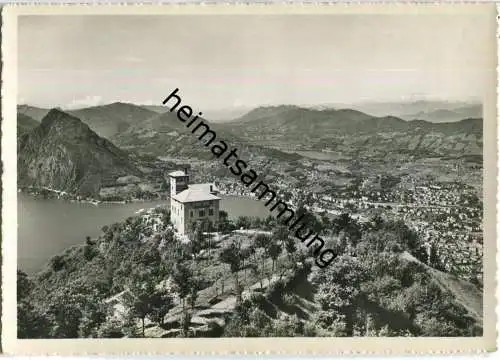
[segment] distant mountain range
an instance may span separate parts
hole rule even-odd
[[[61,110],[80,119],[85,123],[100,136],[110,138],[118,133],[126,131],[130,127],[153,116],[158,113],[145,107],[127,103],[115,102],[115,103],[73,110]],[[35,120],[40,121],[49,111],[49,109],[42,108],[26,105],[18,105],[18,114],[22,114],[30,117]]]
[[[191,133],[191,129],[186,128],[185,124],[179,121],[175,113],[167,112],[162,114],[158,114],[140,123],[130,127],[125,131],[111,138],[114,143],[121,147],[137,151],[158,156],[176,156],[207,160],[213,158],[209,148],[205,148],[199,140],[197,135]],[[299,156],[282,152],[274,149],[270,149],[250,143],[243,138],[238,137],[219,124],[210,123],[208,120],[202,119],[210,128],[216,132],[217,138],[225,140],[229,145],[238,149],[238,154],[244,157],[261,155],[279,159],[285,159],[289,160],[298,158]]]
[[[318,109],[287,105],[262,107],[254,109],[240,117],[229,122],[209,123],[218,136],[239,149],[240,157],[251,156],[265,156],[286,161],[299,155],[284,153],[302,150],[330,150],[346,156],[383,156],[392,153],[420,156],[449,156],[482,155],[482,119],[478,117],[467,117],[459,121],[439,123],[426,121],[418,118],[447,117],[474,115],[478,110],[477,106],[465,106],[444,110],[434,109],[442,104],[417,103],[403,109],[421,111],[403,118],[392,116],[375,116],[353,109]],[[119,147],[143,154],[172,157],[191,157],[201,159],[211,158],[211,152],[199,144],[199,140],[179,121],[174,113],[166,112],[164,106],[141,106],[119,102],[111,104],[69,111],[51,110],[25,105],[18,106],[18,131],[19,135],[21,168],[20,176],[34,183],[53,183],[56,175],[65,184],[63,188],[87,189],[91,181],[84,180],[94,176],[98,176],[100,183],[112,181],[113,175],[137,173],[137,169],[127,161],[127,156]],[[42,120],[42,124],[37,129],[37,120]],[[423,113],[424,104],[430,110]],[[102,169],[104,176],[96,175]],[[34,151],[40,147],[40,155]],[[62,163],[56,167],[56,160]],[[54,129],[51,123],[58,124]]]
[[[478,118],[482,117],[482,104],[472,102],[446,101],[437,101],[419,100],[417,101],[351,103],[335,103],[311,106],[312,105],[295,105],[299,107],[320,110],[345,109],[353,109],[376,117],[391,116],[395,116],[405,120],[423,120],[431,122],[449,122],[458,121],[468,118]],[[208,111],[204,111],[208,119],[213,122],[227,122],[241,117],[247,113],[251,112],[254,108],[242,106],[232,108]],[[261,108],[270,107],[279,107],[279,105],[261,106]]]
[[[418,100],[420,101],[396,102],[361,103],[357,104],[335,104],[330,107],[337,108],[351,108],[378,117],[390,115],[399,117],[405,120],[422,120],[439,123],[444,122],[450,122],[459,121],[468,118],[482,118],[482,105],[478,103],[435,101],[430,101]]]
[[[477,118],[482,117],[482,106],[478,105],[472,105],[470,106],[466,106],[450,110],[446,109],[441,109],[429,111],[421,111],[414,114],[402,115],[402,118],[406,120],[413,120],[418,119],[436,123],[449,122],[453,122],[458,121],[462,119],[469,118]]]
[[[129,175],[141,175],[140,171],[133,165],[128,154],[114,145],[108,140],[99,136],[79,119],[67,113],[57,109],[51,109],[38,125],[20,136],[18,142],[18,181],[20,186],[29,186],[46,187],[86,196],[95,196],[103,186],[113,185],[117,178]],[[20,119],[24,123],[27,119],[21,114]]]
[[[117,102],[110,104],[69,111],[67,112],[77,117],[87,124],[99,135],[103,137],[109,138],[117,134],[127,130],[131,126],[136,125],[148,119],[157,113],[153,111],[136,105],[125,103]]]
[[[40,123],[29,116],[26,115],[22,113],[18,113],[17,118],[17,129],[18,137],[28,131],[40,125]]]
[[[359,111],[350,109],[335,110],[331,109],[320,110],[293,106],[276,106],[255,109],[240,118],[228,123],[219,125],[236,136],[258,144],[280,148],[295,147],[322,150],[328,149],[343,154],[363,154],[364,156],[381,155],[392,152],[419,155],[439,155],[454,156],[482,154],[482,118],[474,118],[448,123],[433,123],[422,120],[408,121],[392,116],[375,117]]]
[[[28,105],[18,105],[17,108],[17,113],[25,115],[37,121],[41,121],[44,116],[48,113],[50,109],[42,108],[37,107]]]

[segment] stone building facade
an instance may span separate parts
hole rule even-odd
[[[189,184],[189,176],[186,170],[184,171],[175,171],[168,174],[170,179],[170,190],[171,192],[170,199],[171,220],[178,233],[182,235],[188,235],[192,233],[195,222],[209,221],[216,229],[219,219],[220,199],[217,195],[215,185],[211,183],[197,184]]]

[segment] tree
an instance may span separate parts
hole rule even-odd
[[[20,270],[17,270],[17,330],[19,338],[41,338],[48,337],[49,333],[50,324],[48,319],[30,303],[31,293],[34,285],[25,273]]]
[[[189,244],[190,246],[191,252],[193,256],[193,259],[196,259],[196,255],[204,248],[205,244],[205,237],[203,229],[203,223],[199,221],[197,221],[194,225],[192,236],[192,238]]]
[[[324,229],[328,229],[331,228],[331,223],[329,217],[328,217],[326,212],[325,211],[322,215],[321,213],[321,220],[322,226]]]
[[[274,272],[275,263],[282,251],[282,247],[281,244],[275,243],[271,243],[268,248],[268,255],[271,257],[272,261],[272,272]]]
[[[433,267],[439,270],[443,269],[442,268],[441,261],[438,252],[434,243],[433,242],[430,246],[429,256],[428,259],[429,263],[428,265]]]
[[[17,303],[17,333],[18,338],[46,338],[50,336],[50,332],[51,324],[48,318],[39,311],[26,300]]]
[[[370,223],[372,230],[377,231],[382,229],[384,225],[384,220],[381,216],[380,214],[376,214],[376,215],[372,217]]]
[[[123,324],[119,321],[115,319],[109,319],[111,320],[105,322],[101,325],[97,331],[97,337],[100,338],[122,338],[124,335],[123,331],[122,333]]]
[[[93,245],[94,243],[91,238],[90,236],[86,236],[86,245]]]
[[[33,287],[33,284],[26,273],[21,270],[17,269],[17,280],[16,284],[17,286],[17,298],[18,302],[27,298],[31,292]]]
[[[287,239],[285,242],[285,249],[290,259],[290,261],[294,262],[294,255],[297,250],[296,242],[295,239],[291,238],[287,238]]]
[[[57,256],[52,257],[51,261],[50,261],[52,269],[57,272],[58,271],[60,271],[66,264],[65,258],[64,257],[60,255],[55,255]]]
[[[265,262],[269,245],[270,245],[270,237],[264,234],[258,234],[254,239],[254,244],[256,248],[260,248],[264,249],[261,255],[261,273],[263,274],[265,270]]]
[[[231,273],[235,276],[235,288],[238,293],[239,285],[238,273],[241,267],[242,257],[241,248],[241,244],[238,242],[233,242],[230,246],[222,250],[219,256],[221,262],[229,265]],[[239,294],[238,297],[239,300]]]
[[[250,228],[251,224],[251,221],[249,217],[245,216],[239,216],[236,222],[236,228],[238,229],[242,229],[240,228],[246,229]]]
[[[73,294],[73,293],[65,291],[52,297],[47,309],[47,313],[50,320],[53,325],[50,330],[49,336],[56,338],[77,338],[79,334],[79,327],[82,316],[82,303],[87,302],[83,294]]]
[[[215,288],[216,290],[216,296],[218,296],[217,289],[217,281],[220,280],[221,286],[221,293],[219,294],[223,295],[224,291],[224,274],[220,271],[219,270],[216,274],[215,282],[216,286]]]
[[[190,322],[191,320],[191,315],[187,312],[187,305],[188,300],[191,304],[192,308],[194,308],[193,297],[193,288],[196,283],[192,270],[183,264],[180,263],[175,265],[172,277],[172,279],[175,285],[175,288],[181,301],[182,309],[182,314],[181,318],[182,324],[182,328],[184,336],[187,336]]]
[[[212,245],[212,235],[210,234],[209,233],[207,237],[204,233],[205,232],[211,232],[215,231],[213,225],[211,221],[207,219],[203,219],[201,223],[201,239],[199,239],[199,240],[203,247],[208,246],[208,255],[211,259]]]
[[[398,238],[402,246],[410,252],[412,253],[420,248],[420,243],[419,245],[418,237],[414,230],[410,229],[401,219],[397,221],[387,222],[385,225],[386,229],[394,232]]]
[[[152,321],[156,322],[160,326],[162,326],[164,322],[164,319],[167,314],[174,306],[172,294],[166,289],[162,289],[155,292],[151,298],[151,309],[148,315]]]
[[[279,242],[283,244],[286,240],[288,238],[289,232],[288,228],[286,226],[280,225],[273,230],[272,234],[272,238]]]
[[[172,305],[172,300],[170,295],[165,289],[158,289],[157,285],[158,283],[156,276],[154,276],[153,272],[141,267],[132,272],[129,283],[129,289],[132,295],[128,304],[132,315],[141,320],[142,326],[142,336],[145,337],[145,317],[152,318],[160,324],[164,321],[162,319],[171,307]]]
[[[190,306],[192,311],[194,311],[196,304],[196,303],[198,296],[198,291],[200,290],[201,286],[200,281],[196,278],[191,281],[190,285],[190,289],[188,297],[188,302]]]
[[[140,319],[142,327],[142,337],[146,336],[145,335],[145,318],[151,313],[152,309],[151,304],[150,293],[148,293],[148,289],[145,289],[140,287],[135,290],[134,297],[130,304],[130,309],[132,316]]]
[[[351,224],[351,220],[352,220],[349,214],[344,212],[339,216],[332,221],[333,228],[335,233],[338,234],[343,230],[346,230],[349,226]]]
[[[247,272],[246,269],[247,267],[245,263],[247,259],[248,259],[255,253],[255,249],[253,246],[249,246],[251,247],[248,247],[241,249],[240,253],[241,259],[241,266],[244,270],[244,280],[246,283],[246,276]]]
[[[230,221],[228,217],[228,213],[224,210],[220,210],[219,213],[219,223],[218,225],[219,229],[222,233],[226,233],[232,231],[234,227],[234,226]]]
[[[266,229],[270,229],[274,227],[277,223],[277,222],[276,218],[270,215],[264,220],[264,224]]]
[[[362,303],[365,298],[365,293],[362,291],[361,284],[368,278],[369,274],[362,264],[354,258],[347,256],[340,256],[337,261],[336,266],[330,266],[317,273],[313,279],[313,283],[317,288],[317,299],[322,309],[327,312],[338,313],[345,324],[345,335],[351,337],[354,333],[354,329],[356,322],[356,310]]]
[[[79,336],[84,338],[91,337],[97,337],[99,327],[106,321],[107,309],[106,305],[102,304],[97,301],[87,301],[83,308],[78,330]]]
[[[286,243],[289,238],[289,231],[287,227],[282,225],[280,225],[274,229],[272,237],[274,238],[276,242],[279,246],[279,250],[278,247],[268,248],[268,252],[271,258],[273,258],[274,253],[272,252],[278,251],[278,253],[276,257],[273,261],[273,272],[274,270],[274,263],[278,258],[281,253],[283,248],[284,248]],[[281,273],[280,277],[283,275]]]
[[[186,310],[186,299],[190,292],[191,284],[193,273],[188,267],[181,263],[178,263],[174,268],[172,275],[172,279],[175,285],[175,289],[181,301],[181,303],[184,313]]]

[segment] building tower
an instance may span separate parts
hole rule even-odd
[[[170,195],[171,197],[187,189],[189,184],[189,176],[187,172],[187,168],[185,168],[184,171],[175,171],[168,174],[170,178]]]

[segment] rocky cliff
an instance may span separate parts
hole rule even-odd
[[[58,109],[52,109],[42,120],[39,126],[24,134],[19,138],[18,149],[18,181],[20,186],[28,186],[45,187],[86,196],[94,196],[99,193],[101,187],[113,185],[119,177],[130,175],[141,175],[140,171],[131,162],[127,153],[119,149],[108,140],[99,136],[79,119]]]

